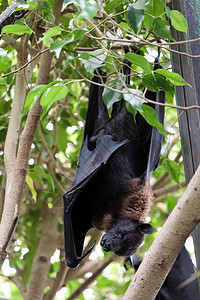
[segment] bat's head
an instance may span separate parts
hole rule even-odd
[[[104,250],[104,251],[108,252],[111,251],[115,253],[116,255],[121,256],[130,256],[136,252],[138,248],[144,240],[145,234],[149,234],[153,233],[154,229],[153,228],[150,224],[144,223],[140,223],[133,221],[129,219],[118,219],[117,221],[112,224],[110,228],[103,236],[100,243]]]

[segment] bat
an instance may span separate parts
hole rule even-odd
[[[106,82],[106,74],[99,67],[93,78],[89,94],[89,101],[84,134],[77,170],[70,190],[64,196],[64,221],[65,253],[67,265],[72,268],[76,268],[80,263],[92,250],[95,244],[83,255],[83,244],[87,231],[93,227],[105,232],[100,243],[105,251],[111,251],[120,256],[131,256],[136,251],[144,239],[145,235],[153,233],[153,227],[145,222],[152,196],[152,192],[149,183],[151,173],[158,166],[162,141],[162,136],[155,127],[150,126],[138,112],[135,118],[126,108],[124,99],[114,103],[111,118],[103,101],[103,88],[101,84]],[[147,91],[145,97],[158,102],[164,103],[166,94],[162,91],[156,93]],[[156,110],[159,121],[163,124],[164,116],[164,106],[151,105]],[[122,72],[126,75],[126,84],[130,81],[130,64],[127,60]]]

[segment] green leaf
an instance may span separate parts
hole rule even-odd
[[[140,9],[138,10],[143,9],[144,11],[145,7],[145,4],[146,0],[138,0],[137,2],[133,4],[133,7],[136,9]]]
[[[0,53],[1,61],[3,62],[4,59],[7,55],[7,51],[1,48],[0,49]]]
[[[43,109],[43,112],[41,116],[41,120],[45,116],[48,111],[53,104],[54,103],[59,100],[63,98],[67,95],[68,91],[68,88],[65,86],[54,86],[49,88],[48,88],[46,92],[43,95],[40,103]]]
[[[79,11],[77,15],[77,17],[73,20],[80,20],[85,18],[92,19],[97,13],[99,9],[99,4],[94,0],[76,0],[76,2],[81,9],[80,13]]]
[[[165,158],[162,164],[165,169],[169,174],[172,180],[174,180],[178,185],[180,182],[179,178],[181,173],[181,168],[179,164],[174,161],[171,160],[167,158]]]
[[[161,88],[164,92],[171,91],[171,88],[168,81],[162,76],[158,74],[154,73],[155,74],[148,74],[143,76],[142,79],[142,80],[144,87],[153,92],[159,92]]]
[[[76,97],[77,100],[80,96],[82,91],[81,84],[79,82],[75,81],[76,82],[72,83],[69,89],[70,89],[70,93]]]
[[[135,118],[138,112],[136,109],[134,109],[132,105],[128,102],[126,102],[126,108],[133,116],[135,120]]]
[[[138,66],[142,68],[144,71],[144,72],[148,74],[152,72],[150,66],[149,62],[142,56],[134,53],[130,53],[130,52],[125,55],[126,59]]]
[[[45,85],[40,85],[35,87],[28,93],[28,94],[26,98],[25,105],[24,104],[24,109],[23,116],[27,114],[32,106],[34,105],[37,100],[45,91],[48,87]]]
[[[171,72],[167,70],[161,69],[159,69],[155,71],[156,73],[160,74],[169,79],[169,81],[173,84],[177,86],[180,86],[187,85],[191,87],[191,85],[184,80],[178,73]]]
[[[62,30],[60,26],[56,26],[52,28],[51,28],[46,32],[43,34],[45,39],[46,38],[47,38],[59,35],[61,34]]]
[[[78,30],[74,30],[72,34],[71,32],[67,37],[70,38],[73,33],[74,38],[74,41],[78,41],[85,36],[85,35],[87,31],[86,29],[76,29]]]
[[[0,114],[1,116],[7,113],[9,108],[10,108],[12,101],[12,100],[7,101],[3,100],[1,100],[0,103]]]
[[[136,9],[132,6],[129,6],[128,9],[127,17],[128,21],[129,22],[131,27],[136,34],[138,33],[142,25],[142,22],[144,18],[144,9]]]
[[[75,43],[73,42],[80,41],[81,38],[84,37],[84,36],[87,31],[86,29],[77,29],[67,35],[67,40],[63,41],[52,42],[50,46],[50,51],[53,52],[53,50],[56,54],[56,57],[59,58],[60,54],[61,51],[64,46],[70,44],[74,43],[74,46],[69,50],[73,51],[76,47],[77,43]]]
[[[56,57],[59,58],[60,54],[60,53],[62,49],[65,45],[70,43],[74,41],[74,36],[72,36],[70,40],[64,41],[58,41],[50,44],[50,52],[54,52],[53,51],[56,53]]]
[[[32,194],[32,197],[36,203],[37,197],[37,193],[34,187],[33,181],[31,177],[28,175],[26,175],[26,182]]]
[[[31,178],[36,180],[42,184],[43,184],[43,182],[39,175],[35,172],[33,171],[29,171],[29,174]]]
[[[56,26],[52,28],[51,28],[46,32],[42,35],[45,36],[41,38],[40,37],[39,42],[43,41],[43,44],[48,47],[50,47],[51,44],[54,43],[54,39],[51,38],[58,35],[60,35],[62,30],[61,27],[57,26]]]
[[[159,16],[163,14],[164,12],[165,4],[166,6],[166,1],[164,0],[149,0],[146,5],[145,13],[147,13],[153,16]]]
[[[144,19],[144,23],[143,21],[145,27],[147,31],[147,33],[153,28],[153,24],[154,18],[153,17],[149,15],[145,15]]]
[[[18,35],[22,35],[26,33],[30,35],[32,34],[32,30],[27,26],[21,25],[14,24],[16,25],[8,25],[4,27],[3,26],[2,33],[10,33]]]
[[[59,150],[63,152],[64,154],[68,143],[68,137],[65,129],[59,125],[57,125],[57,131],[56,140],[56,144]]]
[[[109,14],[113,12],[117,7],[121,5],[122,1],[120,0],[111,0],[113,1],[109,1],[106,5],[105,7],[105,11]]]
[[[164,19],[160,18],[155,18],[153,22],[154,27],[154,31],[157,36],[157,37],[165,39],[167,39],[175,41],[173,37],[171,35],[170,26],[168,22]]]
[[[103,100],[109,112],[109,114],[111,114],[113,105],[116,102],[120,101],[122,98],[122,93],[115,91],[109,89],[105,87],[104,89],[103,96]],[[122,81],[125,81],[125,77],[124,74],[119,73],[117,77],[117,79],[112,82],[112,86],[110,86],[114,89],[123,91],[122,90],[123,88],[122,85]]]
[[[170,17],[172,26],[177,30],[183,32],[187,33],[187,22],[183,15],[182,14],[182,13],[176,10],[171,10],[170,13]]]
[[[141,114],[147,122],[148,123],[152,126],[156,127],[158,130],[160,134],[165,135],[165,131],[162,124],[159,122],[157,114],[155,110],[155,108],[154,110],[151,106],[144,104],[142,106],[143,112],[140,112]]]
[[[167,195],[165,198],[166,203],[167,201],[168,210],[171,211],[173,210],[177,203],[177,198],[172,195]]]
[[[133,109],[138,111],[142,113],[143,111],[142,106],[144,102],[144,100],[140,97],[137,96],[143,96],[143,93],[142,92],[135,89],[129,89],[130,91],[134,93],[135,94],[127,93],[129,94],[125,93],[123,95],[124,100],[125,100],[131,105]],[[123,91],[128,91],[125,89],[123,89]],[[129,109],[129,106],[128,107]]]
[[[33,170],[34,170],[43,176],[43,178],[44,178],[52,185],[53,191],[53,192],[55,191],[55,187],[54,182],[52,176],[48,174],[44,171],[43,171],[41,167],[37,166],[34,166]]]

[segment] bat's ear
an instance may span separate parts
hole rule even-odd
[[[148,223],[145,223],[137,225],[137,229],[140,233],[145,234],[152,234],[154,231],[153,227],[149,224]]]

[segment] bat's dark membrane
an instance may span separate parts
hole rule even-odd
[[[144,239],[145,234],[151,234],[153,231],[152,225],[144,223],[147,215],[152,196],[152,192],[149,183],[149,179],[152,172],[157,166],[159,161],[162,139],[161,135],[156,128],[148,124],[138,112],[134,120],[133,115],[127,111],[124,99],[114,103],[112,113],[110,118],[102,97],[103,87],[95,84],[105,82],[106,74],[99,68],[93,78],[93,83],[90,88],[89,101],[84,136],[80,153],[78,166],[72,186],[70,191],[64,195],[64,220],[66,261],[68,266],[73,268],[77,267],[84,257],[91,252],[94,245],[84,255],[82,254],[84,241],[87,231],[93,227],[106,232],[103,236],[100,243],[105,251],[111,251],[120,256],[128,256],[133,255]],[[164,103],[165,97],[163,91],[156,93],[148,91],[145,97],[158,102]],[[164,114],[164,107],[159,105],[153,106],[157,113],[159,121],[163,124]],[[129,78],[130,70],[128,61],[123,73]]]

